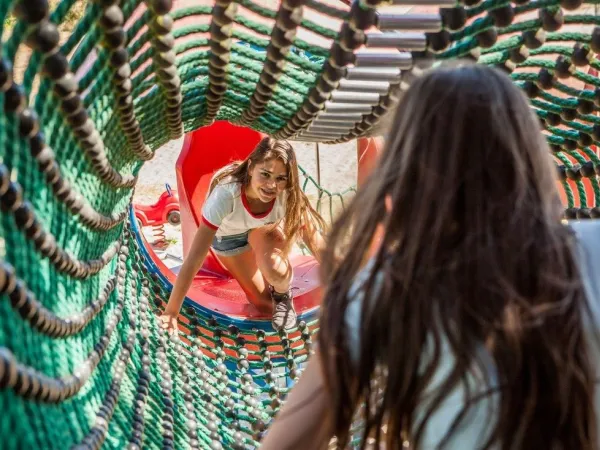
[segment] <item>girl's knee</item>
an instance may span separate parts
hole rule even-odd
[[[263,273],[267,278],[271,278],[278,277],[284,278],[288,277],[291,270],[291,265],[288,259],[278,254],[272,254],[266,255],[263,259],[262,264],[259,264]]]
[[[251,246],[256,249],[259,248],[282,248],[286,242],[282,231],[278,228],[274,228],[267,226],[252,230],[249,234],[248,239]]]
[[[269,284],[276,287],[281,287],[287,285],[291,282],[293,275],[293,270],[289,261],[284,258],[273,257],[264,259],[266,260],[260,265],[262,274]]]
[[[278,286],[282,286],[290,282],[292,277],[292,269],[290,261],[284,253],[283,248],[285,244],[283,233],[278,228],[274,229],[270,227],[262,227],[251,232],[249,236],[250,245],[253,247],[257,265],[265,278],[271,285]]]

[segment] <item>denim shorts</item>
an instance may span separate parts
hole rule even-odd
[[[211,246],[215,253],[222,256],[234,256],[242,253],[250,249],[249,240],[248,242],[249,231],[241,234],[226,236],[215,236]]]

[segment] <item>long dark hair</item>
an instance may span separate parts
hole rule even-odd
[[[583,316],[588,309],[575,259],[575,243],[568,228],[561,223],[562,210],[556,184],[556,172],[543,135],[525,96],[502,72],[478,65],[434,70],[415,81],[401,101],[377,168],[333,227],[322,267],[326,292],[322,310],[319,346],[328,391],[332,397],[332,424],[340,447],[348,443],[350,427],[360,405],[364,432],[361,449],[369,437],[391,449],[419,449],[429,419],[454,388],[465,388],[464,406],[441,443],[447,443],[458,428],[468,422],[467,414],[479,398],[486,397],[495,405],[489,431],[480,448],[590,450],[597,447],[596,414],[594,408],[595,381],[583,332]],[[348,331],[344,320],[351,298],[348,291],[368,258],[372,264],[360,289],[363,293],[357,360],[352,362]],[[453,356],[453,365],[434,391],[430,388],[444,351]],[[369,255],[377,228],[384,230],[379,248]],[[472,378],[477,377],[483,384],[473,387]]]
[[[275,159],[282,161],[287,170],[287,184],[286,188],[287,194],[285,218],[283,220],[283,232],[286,237],[285,253],[288,253],[304,225],[312,223],[316,228],[322,230],[326,230],[326,223],[319,213],[314,209],[300,186],[298,166],[296,156],[293,148],[287,140],[277,140],[267,136],[262,139],[246,159],[242,161],[234,161],[216,172],[211,181],[209,188],[209,194],[219,184],[228,179],[241,183],[244,190],[250,182],[250,171],[254,165]]]

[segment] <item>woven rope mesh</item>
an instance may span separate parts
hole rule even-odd
[[[446,6],[404,8],[403,14],[419,13],[422,19],[398,26],[377,0],[349,5],[343,2],[317,0],[273,2],[219,0],[216,4],[197,1],[135,0],[61,1],[50,5],[44,0],[0,1],[3,40],[0,55],[0,348],[0,434],[3,448],[255,448],[307,359],[318,324],[314,316],[306,317],[293,332],[277,334],[248,321],[243,327],[187,304],[182,311],[183,338],[172,341],[158,329],[156,319],[168,296],[168,285],[147,270],[130,223],[129,208],[139,169],[162,144],[217,120],[230,120],[282,138],[337,143],[381,132],[378,124],[413,79],[438,60],[464,58],[504,68],[529,95],[553,150],[568,219],[600,218],[599,160],[595,146],[600,138],[600,82],[595,71],[600,68],[600,31],[594,3],[575,0],[441,2]],[[344,130],[316,131],[312,123],[324,111],[338,111],[329,102],[360,60],[353,58],[374,34],[392,32],[396,26],[401,33],[411,29],[424,39],[414,48],[386,48],[388,56],[372,57],[367,69],[398,69],[399,76],[386,79],[389,87]],[[25,62],[19,65],[19,52],[29,48]]]

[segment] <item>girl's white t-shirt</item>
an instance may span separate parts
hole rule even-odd
[[[275,223],[284,218],[286,209],[286,191],[276,197],[269,210],[261,214],[253,214],[250,210],[249,204],[244,191],[240,182],[226,180],[218,184],[208,196],[202,208],[202,220],[204,224],[217,231],[215,236],[220,237],[243,234],[252,229]]]

